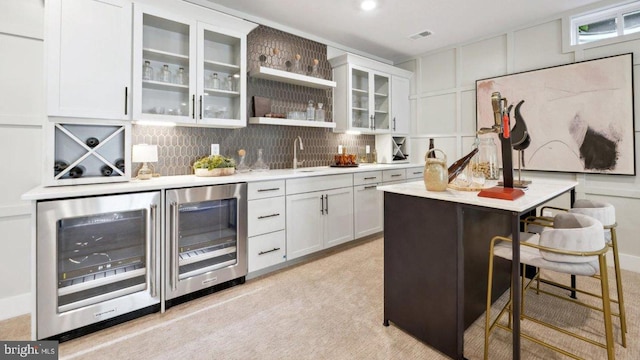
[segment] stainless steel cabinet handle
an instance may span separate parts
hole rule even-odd
[[[422,172],[413,172],[413,176],[414,175],[422,174]]]
[[[374,185],[370,186],[365,186],[364,188],[365,190],[372,189],[376,189],[377,187],[377,185]]]
[[[321,195],[321,214],[324,214],[324,195]]]
[[[156,245],[158,241],[157,236],[157,204],[150,204],[150,212],[151,220],[150,224],[151,228],[150,247],[150,277],[151,297],[157,297],[156,274],[156,264],[157,258],[156,249]]]
[[[258,189],[257,192],[261,192],[274,191],[280,190],[280,188],[268,188],[266,189]]]
[[[128,87],[125,86],[125,93],[124,110],[124,114],[127,115],[128,111]]]
[[[393,121],[393,131],[396,131],[396,119],[394,116]]]
[[[267,218],[280,216],[279,212],[274,214],[260,216],[258,216],[258,219],[263,219]]]
[[[178,255],[177,232],[177,225],[178,217],[176,208],[178,203],[172,202],[170,205],[170,248],[171,250],[169,255],[171,267],[170,271],[171,287],[174,292],[177,288],[178,278],[178,268],[177,270],[178,262]]]
[[[370,115],[370,128],[371,130],[375,130],[375,120],[374,115]]]
[[[373,180],[377,179],[377,177],[365,177],[364,180]]]
[[[280,248],[278,247],[276,248],[271,249],[273,250],[263,251],[259,252],[258,255],[262,255],[276,251],[280,250]]]
[[[392,174],[391,177],[395,177],[402,176],[401,174]]]
[[[203,115],[203,99],[202,94],[199,98],[199,119],[202,119]]]

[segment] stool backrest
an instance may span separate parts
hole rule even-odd
[[[569,251],[586,252],[601,250],[605,245],[602,223],[596,219],[585,215],[572,213],[562,213],[554,216],[554,228],[545,228],[540,235],[540,245],[542,246]],[[581,256],[553,253],[548,251],[540,250],[541,254],[543,258],[549,261],[571,263],[577,263],[590,262],[598,259],[596,256]]]
[[[605,226],[610,226],[616,223],[615,209],[613,205],[601,201],[584,199],[576,200],[569,212],[586,215],[594,218],[600,221]]]

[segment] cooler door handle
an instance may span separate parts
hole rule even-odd
[[[170,271],[171,287],[172,291],[177,290],[178,278],[178,255],[177,232],[177,228],[178,216],[176,206],[177,208],[177,203],[173,201],[170,205],[170,266]]]
[[[150,278],[151,296],[156,298],[157,294],[156,273],[157,273],[156,265],[157,257],[156,250],[157,252],[156,246],[158,241],[157,236],[157,204],[150,204],[150,213],[151,219],[150,224],[151,228],[150,247]]]

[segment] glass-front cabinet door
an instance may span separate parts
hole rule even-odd
[[[350,97],[351,101],[350,128],[356,130],[366,133],[388,132],[389,128],[389,75],[378,73],[368,69],[351,66],[351,82]]]
[[[198,39],[197,44],[198,48],[197,81],[198,94],[197,105],[197,122],[204,125],[215,125],[221,127],[242,127],[246,126],[245,102],[247,89],[243,89],[246,83],[246,71],[243,70],[246,56],[246,35],[220,29],[206,23],[198,22]]]
[[[145,120],[168,121],[179,123],[195,123],[195,79],[196,69],[193,65],[196,57],[196,47],[195,22],[173,16],[169,13],[136,4],[134,14],[134,120]]]

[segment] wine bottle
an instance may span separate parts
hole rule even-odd
[[[100,142],[97,138],[93,137],[88,137],[85,142],[88,147],[92,148],[96,147],[99,143]]]
[[[115,163],[115,167],[119,170],[124,173],[125,171],[125,163],[123,159],[117,159]]]
[[[56,160],[54,163],[54,174],[57,175],[68,167],[68,163],[64,161],[60,160]]]
[[[448,182],[451,183],[465,168],[469,163],[473,157],[478,151],[478,148],[475,148],[469,152],[469,153],[452,164],[448,169]]]
[[[100,169],[102,175],[107,177],[112,175],[113,171],[113,169],[108,165],[103,165]]]
[[[83,176],[85,170],[84,166],[80,165],[73,167],[68,173],[71,178],[79,178]]]
[[[435,139],[431,138],[429,140],[429,146],[428,151],[430,151],[434,149],[434,140]],[[435,152],[428,152],[428,158],[434,158],[436,157]]]

